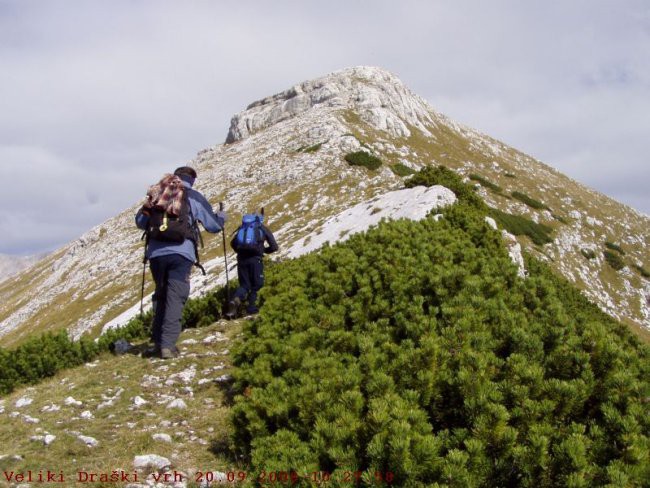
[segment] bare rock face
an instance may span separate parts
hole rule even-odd
[[[409,124],[428,134],[425,124],[435,123],[431,115],[431,110],[425,101],[413,93],[396,77],[383,69],[372,67],[355,67],[335,72],[318,79],[304,82],[276,95],[262,99],[249,105],[246,110],[234,116],[225,143],[231,143],[244,139],[253,134],[314,108],[322,107],[336,107],[354,109],[365,122],[396,137],[410,136]]]

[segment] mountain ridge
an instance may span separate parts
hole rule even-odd
[[[282,258],[293,243],[316,232],[327,219],[360,202],[403,186],[403,178],[394,172],[401,166],[413,171],[430,164],[444,164],[467,178],[480,177],[478,192],[490,206],[553,227],[554,242],[539,247],[522,235],[518,238],[523,248],[549,263],[585,291],[600,307],[642,331],[650,327],[650,283],[630,266],[647,267],[650,257],[649,218],[571,179],[556,170],[492,138],[439,114],[389,73],[378,68],[358,67],[333,73],[255,102],[234,117],[225,143],[202,150],[188,164],[196,166],[199,176],[196,186],[214,204],[226,201],[233,226],[241,214],[264,205],[282,249]],[[53,330],[66,326],[76,336],[87,331],[98,332],[101,326],[133,307],[139,299],[142,247],[132,219],[137,203],[36,264],[29,275],[17,276],[0,285],[0,335],[6,343],[17,343],[34,330]],[[222,239],[207,235],[202,258],[211,276],[192,278],[195,296],[224,281]],[[377,172],[349,165],[342,156],[360,150],[376,154],[384,163]],[[609,267],[603,254],[606,240],[625,247],[627,267],[618,272]],[[512,196],[513,191],[529,195],[552,210],[536,209]],[[596,255],[589,260],[580,254],[583,249]],[[153,289],[150,281],[146,285],[147,296]],[[490,182],[502,191],[488,187]],[[143,182],[143,190],[152,182]]]

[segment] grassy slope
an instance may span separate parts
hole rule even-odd
[[[227,471],[237,467],[219,451],[221,446],[228,441],[229,428],[226,421],[227,403],[227,387],[215,382],[199,385],[200,378],[214,378],[230,373],[230,360],[227,354],[230,342],[241,330],[239,322],[220,322],[206,328],[184,331],[179,343],[183,349],[182,357],[174,361],[148,360],[129,354],[117,357],[107,354],[89,365],[62,372],[34,387],[22,388],[0,401],[6,411],[0,415],[0,454],[19,455],[25,459],[20,461],[0,460],[0,469],[13,471],[40,470],[63,471],[71,480],[78,470],[108,472],[116,468],[133,473],[133,460],[136,455],[157,454],[172,460],[174,469],[190,474],[196,471]],[[164,384],[168,377],[194,366],[197,374],[188,384],[178,379],[171,385]],[[162,394],[183,399],[188,406],[187,410],[168,410]],[[42,435],[46,432],[58,437],[50,446],[30,440],[31,436]],[[98,447],[87,447],[70,432],[76,432],[98,439]],[[113,396],[119,388],[125,389],[114,405],[100,409],[96,408],[105,398]],[[206,345],[201,340],[220,331],[229,339]],[[166,433],[172,436],[173,444],[154,441],[151,435],[155,433]],[[131,399],[138,395],[150,403],[139,409],[133,408]],[[15,401],[26,396],[35,400],[30,406],[15,408]],[[63,402],[69,395],[84,404],[79,407],[65,406]],[[61,411],[48,413],[40,410],[51,403],[60,406]],[[96,417],[88,421],[78,417],[86,409]],[[143,387],[145,375],[162,378]],[[40,419],[36,425],[25,422],[24,415]],[[172,422],[170,427],[161,427],[163,419]],[[181,344],[188,339],[197,340],[197,344]],[[12,412],[19,412],[20,416],[12,418]],[[222,365],[221,369],[206,371]]]

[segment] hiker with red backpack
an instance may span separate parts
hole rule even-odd
[[[263,223],[263,210],[257,214],[247,214],[243,216],[242,222],[231,242],[231,246],[237,254],[237,268],[239,285],[228,305],[225,317],[232,319],[236,317],[239,306],[243,301],[247,299],[247,306],[246,310],[249,315],[257,314],[259,310],[256,304],[257,294],[264,284],[263,256],[277,251],[278,246],[272,233]]]
[[[154,318],[151,338],[154,345],[144,355],[170,359],[178,356],[176,342],[181,332],[181,322],[182,312],[190,292],[190,277],[192,266],[196,265],[205,273],[198,260],[198,244],[200,237],[198,222],[210,233],[217,233],[223,230],[227,215],[221,211],[215,212],[205,197],[199,192],[192,188],[197,175],[193,168],[186,166],[176,169],[173,175],[166,174],[159,183],[149,188],[145,203],[137,213],[135,219],[137,227],[146,232],[145,262],[149,261],[155,284],[153,299]]]

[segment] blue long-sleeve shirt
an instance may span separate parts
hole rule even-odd
[[[195,221],[200,221],[205,230],[211,233],[217,233],[223,230],[224,224],[224,218],[215,214],[210,204],[204,196],[198,191],[193,189],[189,183],[182,181],[186,189],[191,212],[190,219],[192,226]],[[194,244],[191,240],[187,239],[181,243],[175,243],[150,239],[145,256],[149,259],[172,254],[178,254],[193,262],[197,260]],[[139,210],[135,217],[136,226],[144,231],[147,227],[149,217]]]

